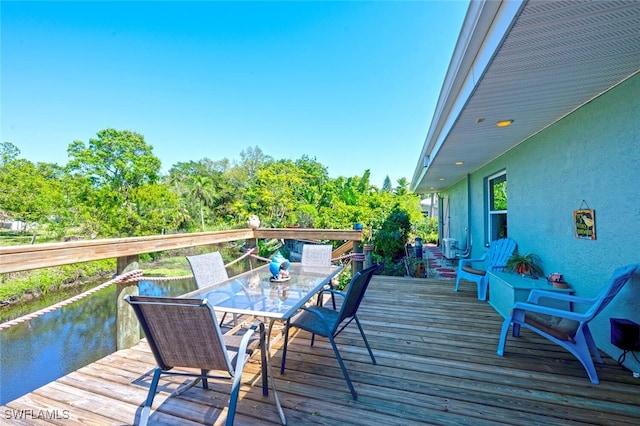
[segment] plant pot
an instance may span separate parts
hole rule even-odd
[[[551,282],[554,288],[558,288],[563,289],[569,288],[569,287],[568,283],[564,282],[561,282],[553,281]]]

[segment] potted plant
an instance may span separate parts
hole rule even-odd
[[[541,261],[537,255],[533,253],[526,254],[522,254],[515,252],[507,261],[505,267],[505,271],[515,272],[523,276],[529,275],[533,278],[537,278],[544,275],[543,269],[540,265]]]

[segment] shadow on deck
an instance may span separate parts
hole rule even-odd
[[[605,364],[597,368],[601,383],[593,386],[579,362],[567,352],[524,329],[521,337],[508,339],[505,357],[496,356],[496,350],[502,318],[485,302],[478,301],[474,286],[453,292],[453,282],[375,276],[358,313],[379,365],[372,364],[355,326],[349,326],[337,340],[360,399],[353,401],[327,340],[319,338],[311,348],[308,332],[292,333],[285,375],[278,374],[282,340],[271,343],[277,387],[289,424],[370,425],[466,424],[477,425],[513,424],[562,425],[594,424],[611,425],[637,424],[640,417],[640,381],[604,354]],[[145,342],[131,349],[117,352],[9,403],[2,408],[2,417],[10,424],[130,424],[139,418],[141,405],[146,397],[154,360]],[[166,397],[186,379],[173,377],[162,381],[151,418],[152,424],[182,425],[224,423],[229,387],[227,383],[210,383],[211,392],[195,387],[176,398]],[[271,396],[263,398],[260,387],[259,365],[257,356],[247,367],[236,417],[236,425],[280,424]]]

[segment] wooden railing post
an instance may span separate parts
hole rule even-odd
[[[139,342],[140,338],[140,330],[139,323],[133,310],[123,298],[127,295],[139,295],[138,281],[131,282],[117,283],[116,300],[117,305],[116,320],[116,349],[118,350],[130,348]],[[120,275],[124,273],[139,269],[138,255],[122,257],[117,259],[117,274]]]
[[[364,264],[364,268],[368,268],[372,266],[373,264],[373,258],[372,254],[373,250],[373,245],[371,244],[365,244],[364,243],[363,248],[365,259]]]

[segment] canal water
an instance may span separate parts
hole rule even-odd
[[[5,404],[44,385],[116,351],[116,285],[114,284],[81,300],[39,317],[0,331],[0,406]],[[177,296],[195,289],[195,282],[190,279],[157,282],[147,281],[139,282],[140,295],[169,296]]]

